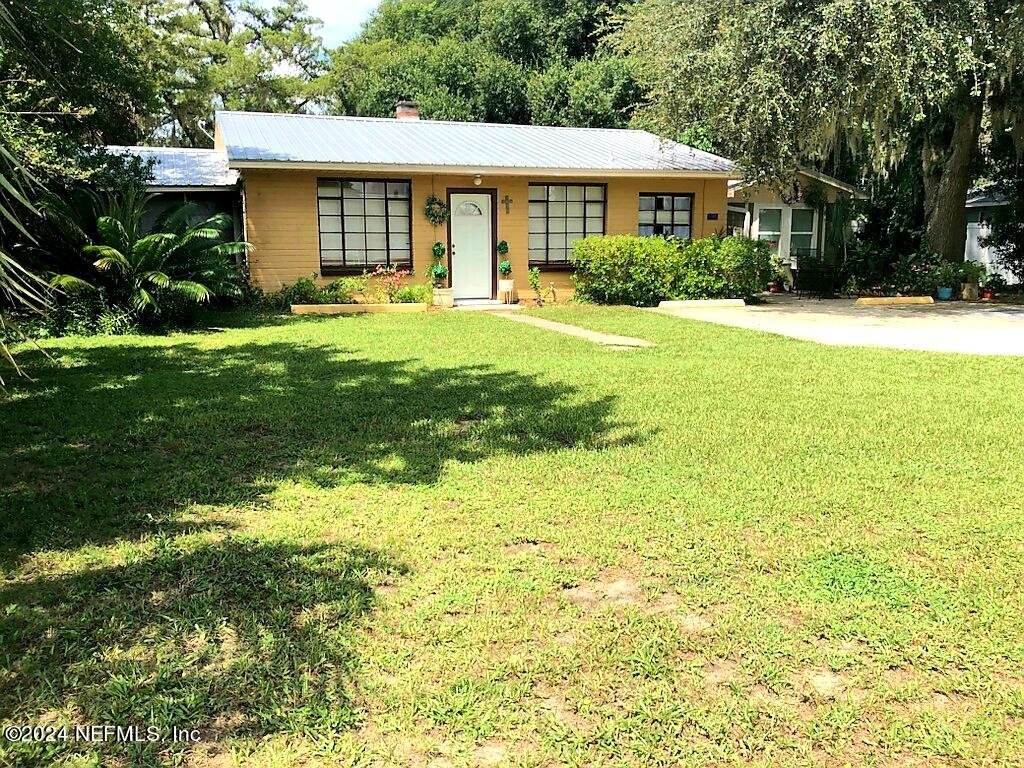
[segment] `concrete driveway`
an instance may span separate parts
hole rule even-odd
[[[1024,356],[1024,306],[1014,306],[953,302],[928,305],[880,306],[856,306],[853,300],[815,300],[773,295],[763,304],[737,308],[659,308],[652,311],[686,318],[763,331],[831,345],[854,345],[968,354]]]

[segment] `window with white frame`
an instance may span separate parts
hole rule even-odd
[[[795,267],[800,258],[815,258],[818,254],[818,215],[814,208],[774,203],[770,204],[755,204],[752,219],[752,237],[769,243],[773,254]]]
[[[536,266],[567,264],[571,259],[573,243],[587,236],[603,235],[605,230],[605,204],[606,190],[605,185],[529,184],[529,263]]]

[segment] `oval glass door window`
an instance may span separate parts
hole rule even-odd
[[[465,201],[458,206],[455,211],[455,216],[482,216],[483,214],[479,206],[474,203],[469,201]]]

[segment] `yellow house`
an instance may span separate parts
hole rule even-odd
[[[248,258],[252,281],[270,291],[314,273],[324,280],[372,271],[379,265],[412,270],[416,280],[428,280],[439,242],[456,302],[496,300],[499,262],[508,259],[518,290],[526,288],[529,268],[539,267],[544,285],[554,284],[559,299],[572,292],[570,260],[573,242],[585,236],[610,234],[672,235],[697,238],[726,230],[729,180],[737,175],[731,161],[642,131],[509,125],[419,120],[415,105],[403,102],[392,119],[230,112],[217,113],[215,144],[241,176],[245,237],[253,246]],[[429,202],[434,205],[436,224],[425,215]]]

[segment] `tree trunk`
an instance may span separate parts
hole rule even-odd
[[[971,176],[978,149],[982,112],[982,98],[971,97],[964,101],[962,109],[954,114],[952,128],[938,135],[931,134],[926,138],[922,152],[925,204],[925,228],[923,243],[927,251],[941,255],[946,261],[963,262],[966,242],[966,200],[971,180]]]

